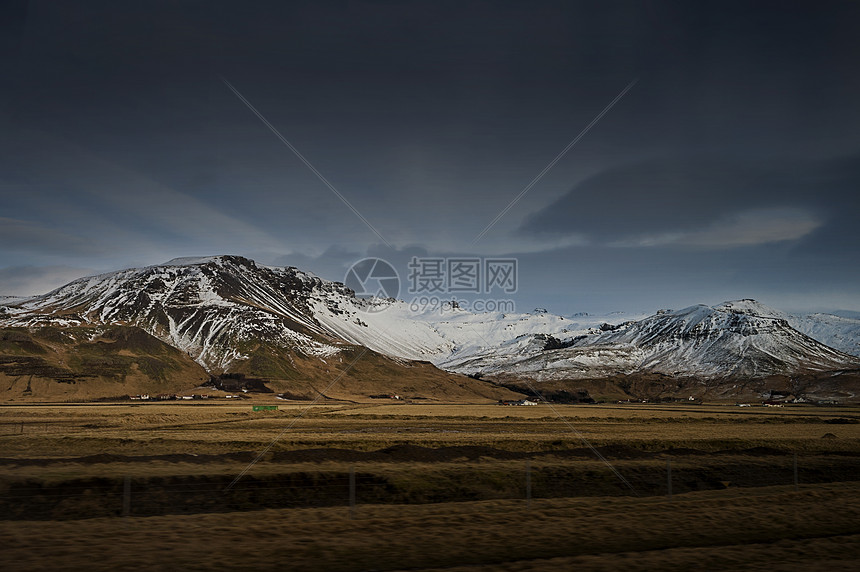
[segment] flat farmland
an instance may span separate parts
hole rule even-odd
[[[15,569],[40,569],[60,560],[65,567],[93,568],[85,554],[103,554],[96,568],[264,568],[380,570],[435,568],[545,570],[574,567],[586,569],[682,569],[703,558],[710,569],[762,567],[777,554],[798,553],[795,570],[826,562],[828,570],[846,567],[860,545],[860,408],[789,406],[778,408],[691,404],[632,404],[507,406],[474,404],[334,403],[319,405],[250,401],[230,402],[7,405],[0,408],[0,531],[13,541]],[[278,405],[277,411],[252,411],[253,404]],[[143,560],[127,556],[152,546]],[[36,550],[34,537],[50,548]]]
[[[431,447],[466,445],[489,446],[512,451],[545,451],[581,445],[581,436],[598,445],[623,445],[641,449],[689,447],[706,450],[736,447],[772,446],[811,451],[855,450],[860,436],[860,408],[762,407],[660,405],[540,405],[536,406],[460,405],[330,405],[324,406],[278,405],[278,411],[252,411],[251,404],[133,404],[0,406],[0,437],[6,457],[65,457],[107,453],[124,455],[209,454],[251,450],[277,439],[272,451],[317,447],[368,450],[406,443]]]

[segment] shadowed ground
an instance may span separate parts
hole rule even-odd
[[[700,405],[638,405],[559,406],[563,421],[548,406],[514,407],[479,405],[329,405],[312,408],[285,434],[281,434],[303,407],[281,403],[278,411],[253,411],[246,404],[52,405],[0,407],[0,534],[4,539],[4,569],[112,569],[471,570],[762,569],[775,570],[854,569],[860,543],[860,411],[847,407],[746,408]],[[633,485],[638,497],[570,430],[569,421]],[[278,441],[229,493],[224,488],[278,435]],[[355,471],[357,505],[350,519],[349,471]],[[673,498],[667,498],[668,462],[672,468]],[[531,484],[532,502],[526,501],[526,472]],[[799,486],[793,484],[795,454]]]
[[[357,506],[354,521],[343,508],[272,510],[242,513],[117,519],[94,519],[71,522],[0,522],[7,569],[28,570],[55,568],[98,570],[187,569],[392,570],[443,568],[447,570],[542,570],[577,569],[594,570],[697,569],[842,570],[856,569],[855,557],[860,549],[860,487],[855,483],[803,486],[799,492],[783,487],[689,493],[672,498],[604,498],[535,500],[529,511],[523,501],[495,501],[406,506]]]

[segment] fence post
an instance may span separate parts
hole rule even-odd
[[[123,491],[122,516],[126,517],[130,516],[131,502],[131,480],[129,476],[124,476]]]
[[[667,496],[670,500],[672,497],[672,475],[671,462],[671,458],[667,458]]]
[[[526,460],[526,506],[527,510],[530,510],[531,506],[532,491],[531,480],[531,469],[530,460]]]
[[[351,520],[355,518],[356,488],[355,473],[355,468],[350,466],[349,481],[349,516]]]
[[[793,472],[794,488],[796,492],[799,488],[798,467],[798,455],[795,451],[793,459]]]

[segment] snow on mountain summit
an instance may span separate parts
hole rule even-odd
[[[765,305],[752,299],[740,299],[742,300],[727,301],[713,307],[714,310],[745,314],[763,317],[771,317],[784,319],[788,317],[785,313]]]
[[[826,345],[843,352],[856,356],[860,356],[860,317],[857,313],[847,312],[796,314],[789,314],[769,307],[754,300],[747,299],[722,303],[714,309],[723,309],[734,312],[766,317],[771,317],[785,320],[794,328],[806,335]]]
[[[311,279],[294,269],[270,269],[257,267],[253,261],[238,256],[219,256],[193,260],[183,259],[163,265],[131,269],[78,279],[45,295],[37,297],[7,311],[6,325],[41,325],[124,324],[135,325],[189,354],[210,371],[224,371],[234,361],[245,357],[242,348],[260,341],[284,345],[310,355],[326,356],[339,351],[327,332],[309,315],[307,302],[316,288],[327,287],[320,279]]]
[[[42,296],[6,304],[0,313],[0,325],[13,326],[108,324],[133,325],[182,350],[211,372],[225,372],[236,363],[252,360],[265,366],[266,360],[326,359],[340,353],[345,344],[357,344],[394,358],[429,361],[444,369],[464,373],[525,375],[537,379],[585,379],[645,372],[684,377],[761,377],[859,368],[860,361],[821,343],[792,328],[799,320],[750,299],[725,302],[715,306],[699,305],[645,316],[576,314],[566,318],[543,311],[527,313],[472,312],[457,308],[416,313],[404,300],[361,299],[341,283],[327,281],[297,269],[262,266],[245,257],[225,255],[174,259],[164,264],[81,278]],[[813,334],[842,319],[839,341],[860,337],[860,322],[834,316],[805,323]]]
[[[821,313],[790,315],[787,320],[793,327],[807,335],[831,347],[855,356],[860,356],[860,318],[852,316],[849,311],[841,315],[834,313]]]
[[[529,313],[473,312],[457,308],[416,311],[406,302],[399,300],[360,299],[341,283],[327,281],[294,268],[266,267],[238,255],[175,258],[164,264],[118,271],[76,280],[48,294],[9,309],[2,322],[7,325],[71,324],[135,324],[170,344],[183,349],[211,371],[221,371],[247,356],[241,349],[252,339],[266,340],[313,355],[333,355],[341,342],[354,343],[396,358],[429,361],[446,369],[461,371],[476,355],[503,362],[542,348],[544,341],[534,342],[535,336],[553,336],[567,341],[575,336],[598,332],[603,324],[619,321],[623,315],[566,318],[541,311]]]
[[[217,263],[230,256],[228,255],[218,255],[214,256],[190,257],[178,257],[156,266],[185,266],[198,265],[212,262]]]
[[[535,351],[509,361],[474,360],[470,363],[471,373],[494,374],[517,374],[541,381],[603,378],[638,373],[651,373],[680,378],[721,379],[761,378],[778,375],[812,374],[860,367],[860,360],[833,349],[795,330],[781,314],[752,300],[742,300],[713,306],[696,305],[675,311],[662,311],[643,319],[605,328],[600,333],[580,336],[559,347],[546,346],[544,351]]]

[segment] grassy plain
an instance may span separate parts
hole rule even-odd
[[[299,570],[493,569],[514,570],[591,569],[774,569],[849,569],[860,550],[860,408],[800,406],[777,408],[681,404],[616,404],[525,407],[394,403],[302,405],[278,402],[279,411],[252,411],[252,402],[0,405],[0,528],[10,569],[78,568],[97,569],[232,569],[289,568]],[[350,471],[355,476],[355,507],[349,509]]]

